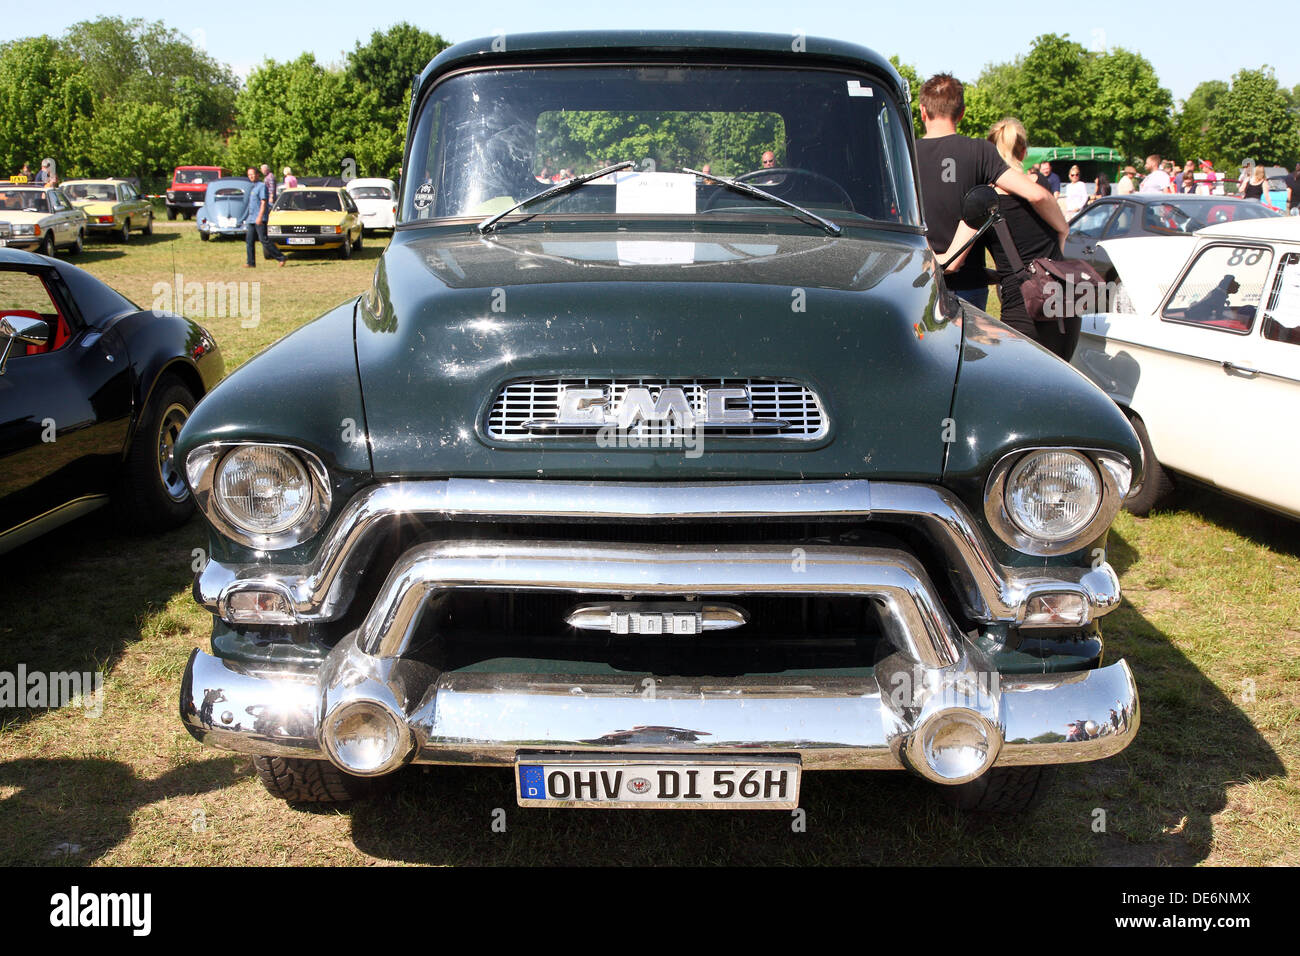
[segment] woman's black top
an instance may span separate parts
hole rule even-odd
[[[1025,266],[1036,258],[1062,259],[1057,234],[1037,213],[1029,202],[1016,195],[999,195],[999,207],[1021,260]],[[1014,279],[1010,260],[994,232],[990,231],[988,246],[996,265],[999,282],[999,294],[1002,306],[1001,317],[1005,323],[1009,317],[1029,320],[1019,288],[1019,282]]]
[[[1264,184],[1251,182],[1246,185],[1242,194],[1244,198],[1258,200],[1262,197]]]

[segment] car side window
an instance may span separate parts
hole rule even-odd
[[[1300,253],[1290,252],[1282,257],[1275,275],[1261,327],[1261,334],[1264,339],[1293,345],[1300,345]]]
[[[1169,203],[1153,203],[1146,206],[1143,213],[1143,225],[1145,230],[1149,232],[1168,233],[1182,233],[1187,231],[1188,224],[1192,220],[1184,213]]]
[[[26,355],[40,354],[62,346],[67,341],[69,328],[45,283],[38,274],[7,270],[0,272],[0,314],[11,314],[46,321],[50,334],[44,346],[30,345],[20,345],[11,352],[10,359]]]
[[[1117,212],[1107,227],[1105,234],[1107,238],[1127,235],[1131,232],[1135,218],[1135,209],[1132,203],[1125,202],[1120,204]]]
[[[1252,329],[1259,308],[1272,259],[1272,251],[1263,247],[1238,244],[1212,245],[1202,250],[1177,286],[1162,313],[1162,319],[1245,334]]]
[[[1114,211],[1114,204],[1101,204],[1085,212],[1071,227],[1071,233],[1077,237],[1095,239],[1100,238],[1107,222]]]

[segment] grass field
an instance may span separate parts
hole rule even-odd
[[[0,559],[0,670],[101,671],[107,676],[102,717],[72,709],[4,711],[0,728],[0,864],[578,864],[587,863],[798,864],[802,863],[1300,865],[1300,537],[1300,525],[1206,492],[1178,492],[1168,510],[1145,520],[1121,515],[1109,551],[1125,588],[1125,604],[1104,621],[1109,659],[1128,658],[1137,676],[1143,706],[1141,731],[1130,749],[1106,762],[1062,768],[1043,806],[1017,821],[962,816],[948,809],[925,785],[903,774],[825,773],[804,776],[805,832],[796,832],[789,814],[540,811],[517,808],[509,770],[413,769],[386,796],[345,809],[292,810],[263,792],[246,758],[199,746],[182,728],[176,712],[180,676],[191,648],[206,647],[211,618],[190,599],[192,550],[206,545],[199,521],[156,540],[123,535],[104,511]],[[154,285],[182,272],[186,282],[261,281],[261,322],[244,329],[239,318],[206,319],[232,368],[301,323],[366,287],[382,240],[349,261],[301,255],[285,268],[242,269],[243,243],[199,243],[191,223],[160,223],[152,240],[92,246],[79,262],[145,307],[155,299]],[[505,810],[505,833],[492,825]]]

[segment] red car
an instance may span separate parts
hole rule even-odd
[[[167,191],[165,203],[169,220],[175,220],[179,214],[188,219],[193,217],[197,209],[203,205],[207,186],[210,182],[228,175],[223,167],[216,166],[180,166],[175,169],[172,181]]]

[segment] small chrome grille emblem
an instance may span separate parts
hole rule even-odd
[[[693,602],[628,602],[621,604],[586,605],[573,609],[565,619],[568,624],[578,629],[607,631],[614,634],[659,635],[695,635],[707,631],[735,628],[747,622],[747,614],[741,609],[732,605],[704,604]]]

